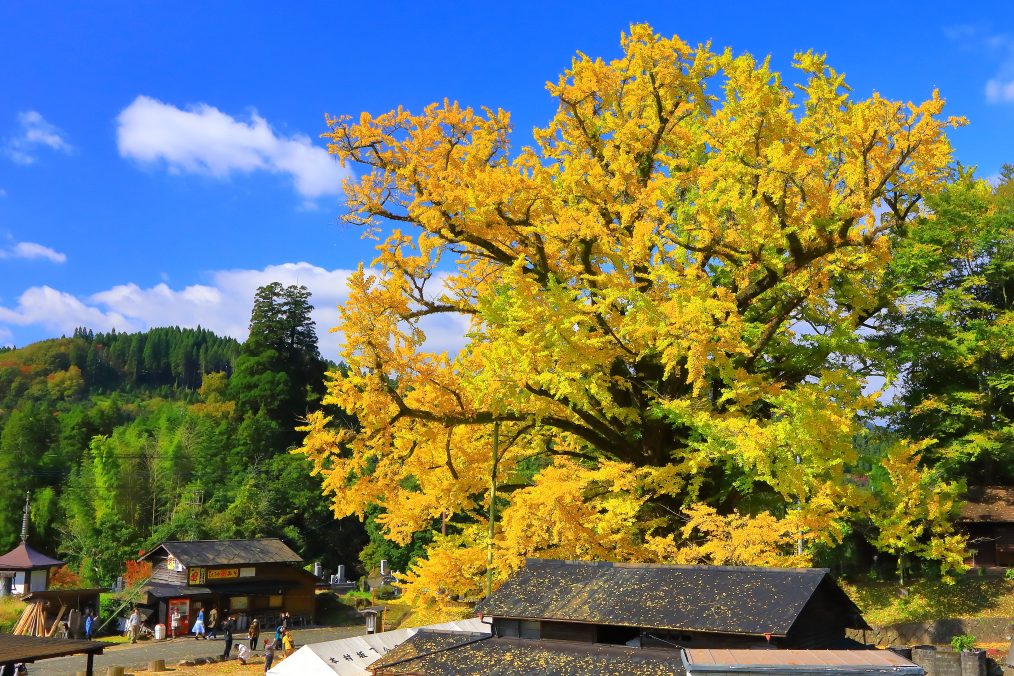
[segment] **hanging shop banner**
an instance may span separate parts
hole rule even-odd
[[[188,583],[193,586],[203,584],[206,582],[206,569],[201,567],[194,567],[189,569],[188,574]]]

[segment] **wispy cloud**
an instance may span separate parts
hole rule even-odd
[[[1014,103],[1014,36],[1007,33],[996,33],[974,25],[959,25],[950,27],[945,30],[946,37],[960,47],[983,56],[983,61],[989,64],[994,73],[984,84],[984,95],[987,103]]]
[[[244,121],[231,116],[203,102],[183,109],[146,96],[138,96],[117,118],[117,137],[120,156],[146,163],[164,162],[171,173],[195,173],[225,179],[232,175],[263,171],[289,175],[298,194],[308,199],[341,194],[342,178],[347,174],[322,147],[314,145],[309,137],[301,134],[286,136],[276,133],[265,119],[254,112]]]
[[[314,308],[312,316],[315,321],[322,354],[333,359],[337,358],[342,335],[328,332],[338,321],[337,306],[348,298],[347,282],[353,271],[344,269],[327,269],[304,262],[268,266],[262,269],[235,269],[212,272],[209,284],[199,284],[175,289],[164,283],[145,288],[133,283],[118,285],[85,297],[78,297],[47,286],[33,287],[23,292],[13,307],[0,306],[0,332],[9,331],[5,326],[40,326],[51,332],[69,334],[77,327],[86,326],[96,330],[139,331],[155,326],[176,325],[186,327],[200,326],[243,341],[247,335],[250,312],[257,287],[276,281],[286,284],[303,284],[311,291]],[[469,320],[463,317],[439,315],[425,318],[422,327],[427,335],[426,350],[456,352],[464,345]]]
[[[73,148],[66,140],[63,133],[59,128],[45,120],[39,112],[30,110],[18,114],[18,131],[12,136],[5,140],[3,149],[5,154],[16,163],[26,165],[36,163],[39,149],[48,149],[54,151],[66,153],[70,152]]]
[[[999,79],[990,79],[986,84],[985,91],[987,101],[991,103],[1006,102],[1014,102],[1014,76],[1011,79],[1006,81]]]
[[[66,254],[57,251],[49,247],[33,242],[19,242],[9,249],[0,249],[0,258],[44,259],[48,260],[55,263],[65,263],[67,259]]]

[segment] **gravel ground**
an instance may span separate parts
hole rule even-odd
[[[134,645],[126,644],[112,645],[104,651],[103,655],[96,656],[94,663],[96,676],[104,675],[109,666],[118,666],[138,670],[146,668],[149,660],[164,659],[168,668],[182,660],[219,655],[223,649],[223,641],[219,640],[198,641],[192,638],[182,638],[175,641],[145,641]],[[365,634],[365,626],[351,626],[292,630],[296,646]],[[29,673],[50,676],[74,676],[78,670],[85,670],[86,656],[79,655],[42,661],[29,665]],[[261,646],[266,634],[262,633]]]

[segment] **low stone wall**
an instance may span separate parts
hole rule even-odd
[[[1008,641],[1014,633],[1014,618],[953,618],[917,623],[904,623],[875,628],[865,632],[866,642],[881,646],[898,645],[948,645],[952,637],[960,635],[973,635],[979,643],[987,642],[991,643]],[[864,631],[848,630],[849,637],[862,642]]]

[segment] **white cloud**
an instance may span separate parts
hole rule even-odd
[[[961,48],[972,53],[986,54],[986,59],[977,58],[978,62],[986,63],[991,62],[997,63],[995,75],[987,80],[984,86],[984,95],[988,103],[1005,103],[1014,102],[1014,37],[1005,33],[992,33],[979,26],[969,25],[947,27],[944,32],[947,38]]]
[[[328,332],[338,321],[337,306],[345,301],[348,294],[347,281],[353,271],[342,269],[330,270],[304,262],[268,266],[263,269],[238,269],[217,271],[211,274],[211,282],[174,289],[164,282],[146,289],[134,284],[118,285],[82,299],[46,286],[30,288],[22,294],[15,308],[0,307],[0,332],[5,324],[19,326],[38,325],[57,333],[70,334],[76,327],[85,326],[97,330],[137,331],[156,326],[202,327],[241,340],[246,338],[254,293],[258,287],[276,281],[286,285],[303,284],[311,291],[314,308],[312,316],[316,324],[321,352],[326,358],[337,359],[342,336]],[[459,317],[426,317],[423,325],[428,337],[426,349],[454,353],[464,345],[468,319]]]
[[[17,326],[40,325],[51,331],[69,334],[78,326],[87,326],[99,331],[118,330],[140,330],[141,326],[120,314],[113,311],[105,311],[86,304],[71,294],[59,291],[48,286],[28,288],[18,299],[18,306],[13,309],[0,306],[0,322]]]
[[[73,149],[65,139],[61,130],[44,119],[38,111],[25,111],[18,114],[19,130],[15,135],[7,139],[3,149],[10,159],[19,164],[33,164],[37,159],[37,151],[41,148],[47,148],[54,151],[68,153]]]
[[[309,199],[342,193],[342,178],[348,174],[322,147],[314,145],[309,137],[299,134],[287,137],[274,133],[266,119],[253,112],[248,121],[239,120],[205,103],[196,104],[185,110],[146,96],[139,96],[118,115],[117,139],[120,156],[146,163],[164,162],[171,173],[196,173],[224,179],[235,173],[265,171],[289,175],[298,194]]]
[[[67,259],[66,254],[56,251],[49,247],[33,242],[19,242],[14,247],[12,252],[15,257],[29,259],[44,258],[55,263],[65,263]]]
[[[1008,102],[1014,101],[1014,78],[1006,82],[996,79],[992,79],[987,82],[985,89],[986,97],[987,101],[991,103]]]
[[[9,249],[0,249],[0,259],[7,258],[12,258],[35,259],[43,258],[55,263],[65,263],[67,259],[66,254],[57,251],[49,247],[33,242],[19,242]]]

